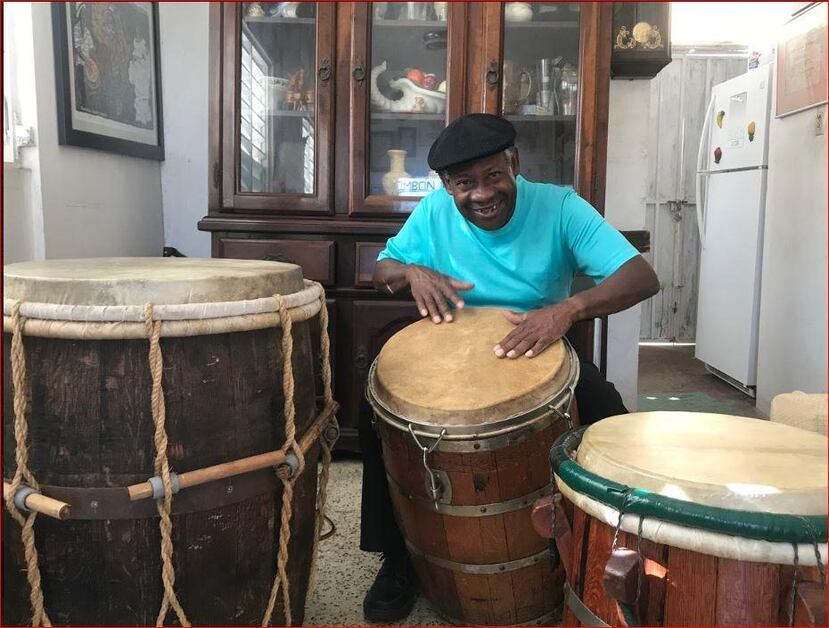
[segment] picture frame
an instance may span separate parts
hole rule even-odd
[[[52,7],[52,20],[59,144],[90,148],[159,161],[164,159],[164,149],[158,11],[156,2],[53,2]]]
[[[775,74],[776,88],[775,118],[780,118],[827,103],[827,11],[820,9],[821,3],[815,3],[799,13],[784,25],[776,50]]]

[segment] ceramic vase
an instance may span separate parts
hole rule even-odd
[[[401,150],[393,149],[387,151],[390,162],[390,169],[382,178],[382,186],[387,195],[392,196],[397,196],[397,182],[399,178],[409,177],[409,173],[405,172],[405,164],[406,150]]]

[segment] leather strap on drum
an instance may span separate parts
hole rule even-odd
[[[625,512],[645,517],[651,517],[685,526],[734,536],[773,542],[814,544],[827,542],[827,517],[823,515],[806,515],[802,516],[733,510],[710,506],[706,506],[655,494],[644,490],[632,488],[598,476],[585,469],[571,458],[571,454],[578,447],[586,426],[563,434],[555,443],[551,451],[551,466],[553,473],[574,490],[618,510],[624,505]]]

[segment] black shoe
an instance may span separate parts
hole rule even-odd
[[[374,622],[391,622],[400,620],[406,617],[411,611],[417,596],[415,574],[408,556],[404,553],[394,555],[388,554],[381,557],[383,563],[374,582],[366,594],[363,604],[364,615],[366,620]]]

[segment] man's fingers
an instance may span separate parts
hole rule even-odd
[[[457,290],[469,290],[473,288],[474,284],[469,282],[465,282],[454,278],[449,277],[449,283],[451,287]]]
[[[496,356],[501,357],[505,356],[524,338],[528,331],[517,327],[498,343],[494,349]]]
[[[453,303],[459,309],[463,308],[464,304],[463,300],[459,296],[452,288],[448,283],[440,285],[440,289],[447,299]]]
[[[452,316],[444,294],[439,290],[435,290],[434,295],[434,299],[442,319],[448,322],[452,322]]]
[[[430,293],[424,294],[424,303],[428,311],[428,315],[434,323],[440,323],[442,320],[436,303],[435,303],[433,295]]]
[[[530,349],[526,351],[524,355],[529,358],[532,358],[538,355],[548,348],[553,342],[546,338],[539,338],[536,342]]]
[[[503,314],[506,320],[511,323],[517,325],[525,321],[527,317],[527,313],[521,313],[507,310],[503,310]]]
[[[512,359],[517,358],[523,355],[533,346],[534,342],[532,338],[525,338],[520,341],[511,349],[506,353],[506,357]]]
[[[422,297],[418,294],[414,295],[415,300],[417,308],[422,318],[428,316],[428,310],[425,305]]]

